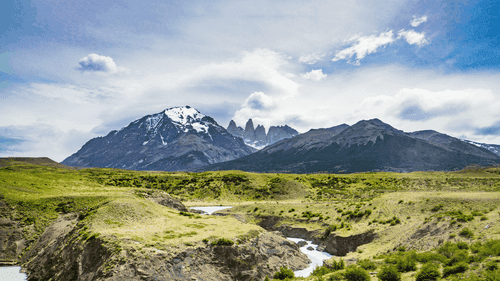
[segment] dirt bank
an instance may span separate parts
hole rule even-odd
[[[324,232],[318,230],[310,231],[305,228],[294,227],[289,225],[283,225],[277,226],[281,220],[279,217],[269,216],[271,217],[266,217],[258,224],[262,227],[271,231],[278,231],[287,237],[298,238],[313,241],[313,243],[318,245],[318,249],[321,249],[333,255],[340,256],[345,256],[347,253],[356,251],[357,247],[372,242],[377,236],[376,232],[370,231],[359,234],[344,237],[331,233],[326,237],[324,237]]]

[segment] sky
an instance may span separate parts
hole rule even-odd
[[[74,153],[89,140],[125,126],[137,119],[172,107],[189,105],[226,127],[232,118],[242,128],[250,117],[256,125],[288,125],[303,133],[312,128],[326,128],[345,123],[351,125],[361,120],[377,118],[402,131],[434,130],[455,137],[485,143],[500,144],[500,1],[412,1],[396,0],[374,1],[333,1],[259,0],[249,1],[87,0],[10,0],[0,2],[0,157],[16,156],[49,157],[59,162]]]

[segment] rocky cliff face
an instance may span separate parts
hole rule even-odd
[[[190,169],[210,164],[233,160],[252,153],[253,149],[245,144],[241,139],[232,135],[212,118],[204,115],[195,109],[188,106],[171,108],[159,113],[143,117],[135,121],[118,131],[112,131],[106,136],[93,139],[86,143],[80,150],[63,161],[64,165],[80,167],[104,167],[143,170],[154,170],[173,171]]]
[[[152,280],[168,281],[203,280],[208,281],[231,280],[263,280],[266,275],[271,276],[282,266],[287,266],[295,271],[305,268],[310,261],[305,254],[301,253],[298,245],[284,238],[281,234],[268,232],[240,244],[231,246],[213,246],[209,244],[204,247],[188,248],[179,252],[175,247],[170,251],[162,251],[143,253],[134,248],[123,249],[111,238],[100,238],[95,237],[83,238],[79,233],[84,230],[78,225],[78,218],[75,214],[61,217],[48,227],[37,242],[30,250],[25,257],[23,267],[28,275],[28,280],[68,280],[91,281]]]
[[[252,119],[249,119],[246,124],[245,129],[237,126],[235,122],[231,120],[227,128],[228,132],[237,137],[243,138],[244,142],[248,145],[257,149],[260,149],[284,139],[293,137],[299,134],[296,130],[292,128],[287,125],[283,126],[271,126],[266,135],[266,130],[264,126],[259,124],[255,129]]]

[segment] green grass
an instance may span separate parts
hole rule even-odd
[[[118,247],[134,251],[136,255],[158,249],[166,251],[188,247],[195,247],[226,240],[238,243],[255,237],[264,230],[255,224],[268,217],[279,218],[278,225],[291,225],[317,231],[319,237],[327,237],[329,233],[345,236],[374,231],[378,238],[348,254],[345,258],[363,260],[359,265],[370,270],[375,266],[380,270],[393,253],[407,257],[405,252],[397,249],[414,250],[417,270],[426,262],[439,263],[441,272],[446,268],[447,278],[474,272],[483,276],[482,265],[492,260],[488,256],[497,257],[500,250],[495,239],[500,239],[499,211],[500,199],[500,168],[471,169],[456,172],[374,173],[344,174],[262,174],[231,171],[196,173],[174,172],[142,172],[111,169],[67,169],[46,161],[29,160],[40,165],[9,159],[0,159],[0,199],[9,205],[1,215],[21,222],[26,227],[23,234],[29,243],[35,241],[48,225],[62,214],[75,213],[79,215],[82,239],[102,238],[115,239]],[[244,223],[230,216],[202,216],[170,209],[145,198],[144,193],[153,194],[152,190],[161,190],[180,200],[187,206],[199,206],[227,204],[235,207],[221,212],[235,214],[248,223]],[[447,243],[465,242],[469,249],[459,249],[462,254],[456,257],[457,263],[450,262],[451,257],[438,252]],[[408,259],[407,264],[398,266],[409,270],[402,273],[402,280],[414,280],[416,272]],[[339,272],[331,272],[322,277],[339,276]],[[457,266],[458,262],[469,262],[469,267]],[[467,260],[462,258],[467,250]],[[383,254],[387,257],[375,259]]]

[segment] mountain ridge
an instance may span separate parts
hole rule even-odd
[[[147,115],[132,122],[128,125],[119,130],[113,130],[105,136],[95,138],[87,142],[79,151],[62,161],[63,165],[85,167],[107,167],[140,170],[146,170],[150,169],[170,171],[183,170],[201,166],[235,159],[253,152],[253,149],[245,145],[243,141],[231,135],[211,117],[202,114],[189,106],[173,107],[152,115]]]
[[[471,164],[488,165],[500,164],[500,156],[487,150],[441,133],[418,132],[406,133],[391,126],[377,119],[362,120],[351,126],[341,125],[327,129],[313,130],[290,139],[282,140],[255,153],[232,161],[206,166],[199,170],[239,170],[255,172],[264,172],[277,171],[297,173],[308,173],[321,171],[338,172],[392,171],[401,172],[436,170],[452,170],[459,169]],[[427,134],[429,139],[423,138]]]

